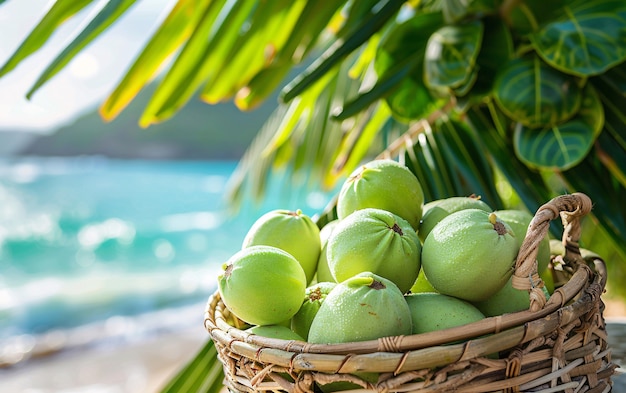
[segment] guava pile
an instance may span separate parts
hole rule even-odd
[[[388,336],[416,334],[444,329],[477,321],[482,318],[529,309],[528,291],[515,289],[511,282],[516,257],[533,215],[525,211],[508,210],[495,211],[478,197],[459,196],[425,202],[421,185],[413,173],[405,166],[393,160],[381,159],[363,164],[346,179],[337,197],[336,219],[319,229],[312,219],[300,211],[274,210],[263,215],[252,225],[243,242],[242,248],[223,264],[223,271],[218,278],[218,290],[225,305],[241,324],[236,326],[253,333],[270,337],[324,344],[370,340]],[[546,237],[540,244],[537,257],[539,274],[550,287],[551,277],[548,268],[550,257],[550,242]]]

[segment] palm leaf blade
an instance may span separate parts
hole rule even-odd
[[[149,81],[155,74],[161,65],[187,40],[210,1],[190,2],[179,0],[143,49],[123,78],[100,108],[100,114],[106,120],[110,120],[117,116]]]
[[[287,85],[283,90],[280,97],[283,102],[288,102],[301,93],[309,86],[369,39],[382,28],[382,27],[401,7],[404,1],[400,0],[390,0],[377,12],[371,15],[355,28],[354,32],[345,39],[339,39],[317,59],[302,73]]]
[[[83,49],[120,18],[135,2],[135,0],[110,0],[102,9],[78,35],[50,64],[39,77],[26,95],[29,100],[35,92],[62,69]]]
[[[212,340],[208,340],[198,352],[167,384],[161,391],[161,393],[201,393],[218,393],[223,387],[223,380],[224,376],[223,367],[217,356],[217,351]]]
[[[55,2],[52,6],[24,40],[18,48],[0,69],[0,77],[6,74],[12,70],[23,60],[41,48],[47,41],[58,27],[92,2],[94,0],[60,0]]]
[[[222,0],[210,4],[189,40],[157,89],[144,112],[140,121],[143,126],[162,121],[170,117],[192,97],[207,77],[207,70],[214,60],[214,54],[219,52],[221,45],[229,45],[236,37],[251,10],[256,4],[256,0],[248,0],[232,2],[226,2]]]

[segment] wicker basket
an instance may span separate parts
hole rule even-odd
[[[225,385],[230,391],[247,392],[259,391],[320,392],[320,386],[338,386],[344,389],[386,392],[530,392],[607,392],[611,390],[611,376],[617,366],[612,362],[602,313],[604,308],[601,298],[606,282],[606,269],[603,261],[596,257],[590,263],[581,257],[578,242],[580,231],[579,220],[591,210],[592,203],[586,195],[578,193],[558,197],[543,205],[536,213],[518,255],[514,277],[514,286],[528,288],[532,305],[529,310],[492,317],[466,325],[418,335],[384,337],[377,340],[327,345],[267,338],[250,334],[233,326],[233,317],[225,307],[217,292],[209,298],[205,318],[205,326],[216,347],[225,372]],[[550,221],[560,216],[564,225],[563,242],[566,251],[559,273],[567,274],[568,280],[555,290],[546,303],[542,289],[529,284],[541,282],[536,272],[536,259],[538,244],[547,234]]]

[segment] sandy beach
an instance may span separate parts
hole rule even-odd
[[[201,328],[192,329],[145,338],[140,341],[123,343],[114,343],[103,346],[67,350],[41,358],[29,360],[15,366],[0,370],[0,392],[8,393],[156,393],[186,362],[192,358],[209,337]]]
[[[90,346],[62,351],[51,355],[26,361],[11,367],[0,369],[0,393],[154,393],[159,391],[163,386],[201,347],[208,337],[205,331],[200,327],[165,333],[144,338],[139,341],[115,342],[100,346]],[[626,324],[626,306],[621,302],[606,301],[607,307],[605,314],[608,323]],[[625,345],[626,334],[614,337],[616,346],[622,352]],[[615,387],[614,392],[623,392],[622,387],[626,386],[626,381]],[[619,380],[626,379],[626,374],[621,374]]]

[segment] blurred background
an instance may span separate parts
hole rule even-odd
[[[596,216],[587,221],[582,241],[608,260],[610,282],[605,298],[611,344],[624,354],[626,317],[623,257],[624,209],[614,209],[624,198],[623,115],[615,103],[626,102],[626,52],[616,51],[617,61],[608,55],[604,69],[582,79],[593,84],[604,94],[582,113],[598,115],[583,119],[584,126],[605,126],[605,130],[574,136],[563,151],[520,159],[510,135],[497,129],[487,117],[475,117],[478,133],[444,114],[454,103],[483,111],[484,93],[493,99],[510,89],[495,89],[494,77],[508,55],[503,34],[484,34],[483,81],[471,63],[461,71],[469,85],[452,88],[448,104],[424,87],[421,66],[433,18],[420,19],[419,8],[442,5],[446,17],[465,17],[464,11],[483,16],[482,2],[341,2],[265,2],[255,9],[256,1],[100,1],[0,0],[0,65],[9,64],[18,51],[18,68],[0,70],[0,392],[155,392],[179,370],[208,339],[202,325],[204,304],[214,289],[221,265],[239,248],[251,223],[271,209],[300,209],[311,217],[323,211],[337,190],[332,187],[364,158],[384,152],[406,161],[427,187],[427,199],[477,192],[496,206],[525,206],[530,209],[549,197],[576,189],[591,194]],[[121,77],[154,34],[157,64],[174,82],[164,83],[147,55],[133,78],[156,75],[135,98],[132,84]],[[54,3],[69,17],[53,16],[48,39],[21,52],[25,39]],[[530,6],[541,22],[550,25],[565,3],[503,2],[513,8]],[[318,68],[283,91],[284,105],[278,106],[281,81],[289,81],[309,63]],[[557,169],[541,160],[573,152],[584,153]],[[205,101],[228,101],[211,105],[188,96],[210,76]],[[129,105],[118,95],[111,106],[101,105],[117,85],[125,87]],[[528,34],[525,18],[513,20],[506,34]],[[626,12],[618,2],[601,2],[622,12],[599,12],[606,22]],[[168,51],[184,53],[183,42],[197,52],[161,63]],[[336,49],[330,63],[314,62],[325,46]],[[157,33],[161,22],[179,37],[177,44]],[[196,66],[205,62],[218,70],[195,79]],[[89,24],[103,15],[113,16],[100,31]],[[579,1],[571,20],[587,11]],[[614,46],[601,40],[590,42],[602,49]],[[489,109],[499,121],[505,118],[492,104]],[[66,52],[77,42],[86,44],[83,50]],[[60,59],[69,61],[56,69],[46,68]],[[476,35],[460,34],[472,46]],[[46,85],[26,100],[30,88]],[[215,58],[201,51],[218,48]],[[405,21],[418,22],[414,29],[406,29]],[[554,98],[570,95],[566,89],[558,91]],[[197,16],[198,8],[214,26]],[[282,164],[294,173],[274,169]],[[468,90],[476,96],[464,103]],[[206,46],[193,47],[198,38]],[[253,193],[243,192],[252,183]],[[624,27],[623,18],[613,25]]]
[[[66,44],[64,36],[80,26],[71,20],[51,41],[7,78],[0,79],[0,392],[149,391],[158,381],[147,371],[154,366],[163,372],[155,377],[163,381],[172,371],[194,353],[205,338],[202,326],[204,303],[215,288],[216,275],[224,261],[240,247],[248,227],[264,212],[274,208],[299,209],[311,215],[323,208],[328,201],[328,194],[303,192],[285,186],[279,179],[271,184],[264,202],[247,201],[235,215],[229,213],[223,197],[227,182],[241,156],[276,105],[275,99],[254,111],[242,113],[231,104],[209,106],[196,99],[170,121],[143,130],[136,124],[148,96],[144,93],[115,121],[104,124],[96,110],[148,35],[144,33],[157,25],[168,0],[142,1],[100,39],[82,53],[44,89],[30,100],[23,97],[41,70],[41,64],[49,61]],[[48,8],[48,0],[10,1],[0,8],[0,63],[4,63]],[[113,357],[109,366],[102,367],[93,351],[83,362],[71,363],[78,352],[107,350],[141,342],[166,346],[165,336],[170,338],[169,354],[158,352]],[[127,367],[120,363],[129,358],[136,361]],[[89,372],[90,359],[99,372]],[[227,134],[211,130],[233,130]]]

